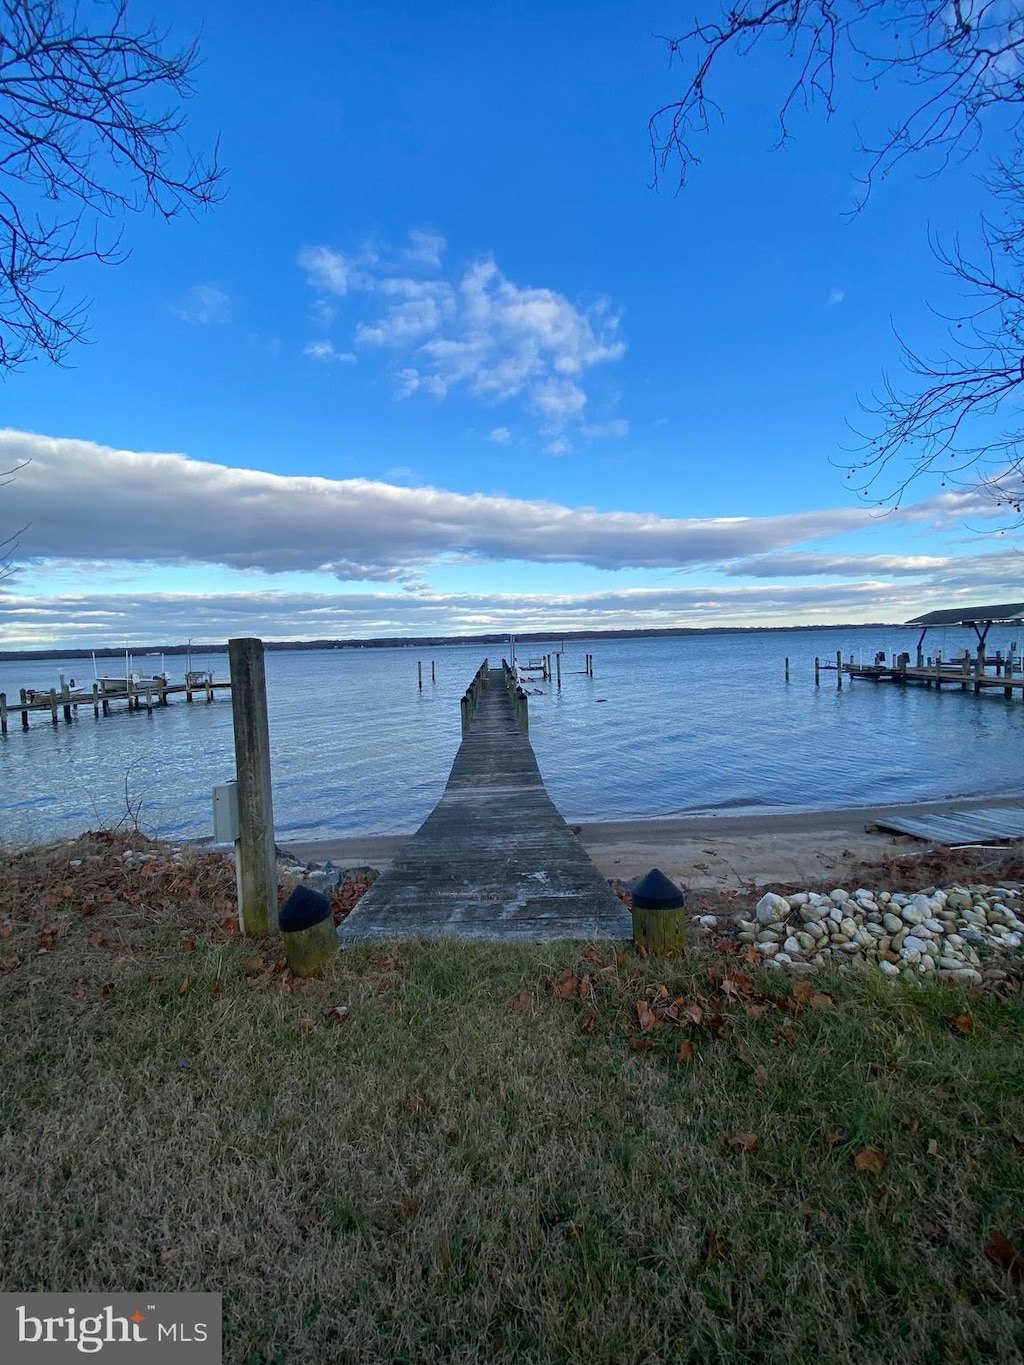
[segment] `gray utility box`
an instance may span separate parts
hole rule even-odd
[[[239,817],[237,787],[237,782],[233,780],[225,784],[213,787],[213,834],[215,843],[235,843],[239,837]]]

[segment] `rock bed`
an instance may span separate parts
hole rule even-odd
[[[767,965],[802,974],[837,965],[842,970],[873,963],[889,976],[911,973],[976,986],[991,977],[992,954],[1019,956],[1024,939],[1024,896],[1020,883],[996,885],[961,885],[912,893],[836,889],[829,893],[801,892],[785,896],[767,892],[757,904],[754,919],[739,919],[737,939],[759,953]]]

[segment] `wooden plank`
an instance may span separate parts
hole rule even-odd
[[[517,722],[512,699],[498,676],[479,696],[475,715],[460,746],[442,798],[428,818],[337,931],[343,944],[362,940],[450,935],[469,939],[534,941],[631,937],[631,919],[565,823],[545,789],[531,745]]]
[[[941,815],[908,817],[898,816],[879,818],[874,821],[880,828],[945,845],[1000,841],[1010,838],[1024,838],[1024,808],[983,808],[965,812],[948,812]]]

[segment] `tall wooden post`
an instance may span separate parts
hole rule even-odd
[[[8,732],[7,700],[5,692],[0,692],[0,734],[6,736]]]
[[[228,640],[239,816],[239,836],[237,845],[240,925],[246,935],[265,936],[277,927],[277,886],[264,655],[261,639],[240,638]]]

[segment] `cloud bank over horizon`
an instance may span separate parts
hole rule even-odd
[[[990,600],[1019,596],[1020,556],[1011,549],[961,555],[842,553],[823,548],[837,538],[871,531],[878,515],[867,507],[841,507],[765,517],[675,518],[360,479],[285,476],[191,459],[184,455],[120,450],[86,441],[0,430],[0,470],[17,470],[2,492],[3,526],[20,533],[16,572],[0,585],[0,648],[131,638],[164,642],[201,633],[222,637],[250,630],[277,639],[489,632],[508,629],[596,630],[688,624],[798,624],[810,621],[902,619],[965,594]],[[887,514],[907,532],[996,514],[983,494],[948,493]],[[142,592],[136,585],[156,564],[174,570],[209,567],[211,585],[222,570],[236,579],[211,592]],[[533,567],[530,591],[484,593],[473,581],[483,567],[510,562]],[[460,575],[469,590],[437,591],[428,582],[430,572]],[[581,581],[576,567],[633,580],[596,588]],[[266,576],[251,590],[237,591],[239,572]],[[309,575],[309,591],[295,591],[295,575]],[[69,578],[88,586],[81,593],[65,591]],[[337,579],[338,592],[325,591],[324,575]],[[571,568],[575,590],[561,590]],[[680,573],[703,581],[681,584]]]

